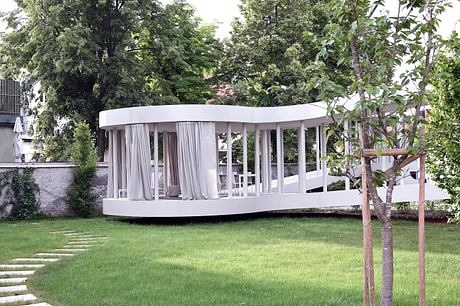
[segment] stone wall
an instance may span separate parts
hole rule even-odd
[[[0,164],[0,172],[4,172],[18,168],[34,168],[33,174],[35,181],[39,188],[38,198],[40,203],[40,212],[49,216],[72,216],[73,213],[67,202],[67,192],[69,187],[73,181],[73,168],[71,164],[63,163],[36,163],[32,164]],[[107,182],[107,175],[108,171],[106,163],[98,165],[97,174],[93,187],[93,191],[97,194],[97,200],[96,211],[102,213],[102,199],[106,196]],[[3,215],[0,211],[0,219],[8,214],[4,210]],[[0,194],[4,193],[0,191]],[[1,196],[0,201],[2,201]]]

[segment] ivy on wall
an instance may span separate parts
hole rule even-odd
[[[39,203],[35,195],[39,192],[38,186],[35,182],[33,176],[33,169],[28,168],[26,169],[15,169],[0,173],[0,210],[8,219],[15,220],[27,220],[35,218],[38,216]]]

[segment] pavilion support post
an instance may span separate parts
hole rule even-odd
[[[255,168],[255,192],[256,196],[260,196],[260,131],[258,125],[256,125],[255,128],[255,142],[254,140],[255,146],[255,154],[254,158]]]
[[[247,142],[248,144],[247,137],[247,125],[245,122],[243,125],[243,195],[244,197],[248,197],[248,161]]]
[[[306,189],[305,180],[306,182],[306,167],[305,146],[305,123],[306,122],[302,121],[300,123],[300,127],[298,131],[298,164],[299,186],[299,193],[305,193]]]
[[[350,140],[349,142],[350,135],[350,131],[349,122],[348,120],[344,122],[344,136],[345,134],[344,144],[345,154],[350,154]],[[347,176],[345,179],[345,190],[350,190],[350,180]]]
[[[158,142],[158,124],[154,124],[154,195],[155,201],[159,201],[159,173],[158,158],[159,160],[158,153],[159,149]]]
[[[227,183],[226,181],[227,186],[227,190],[228,198],[232,198],[233,196],[233,187],[232,189],[233,182],[232,161],[232,137],[231,132],[232,134],[231,124],[227,122]]]
[[[321,126],[321,156],[322,160],[321,161],[321,165],[323,180],[323,192],[327,192],[328,176],[327,162],[325,158],[326,158],[327,146],[327,141],[325,125],[323,123]]]
[[[419,182],[419,214],[418,218],[419,224],[418,232],[419,240],[418,244],[419,250],[419,306],[425,306],[426,304],[425,297],[426,299],[425,284],[425,180],[426,176],[425,171],[425,161],[426,157],[425,154],[420,154],[420,169]],[[420,135],[422,139],[424,135],[424,127],[420,127]]]
[[[281,129],[281,140],[280,138],[281,144],[281,174],[280,181],[281,189],[281,193],[284,193],[284,175],[285,171],[284,166],[284,131],[285,130]]]
[[[121,179],[121,188],[125,190],[127,189],[127,170],[126,151],[126,138],[124,130],[122,130],[121,133],[121,144],[120,142],[121,148]]]
[[[113,163],[114,165],[113,170],[113,174],[114,194],[114,198],[118,198],[119,196],[119,175],[118,170],[119,159],[118,152],[119,140],[118,136],[119,134],[117,129],[114,129],[112,135],[112,140],[113,146],[112,144],[113,152]]]
[[[268,169],[267,164],[267,154],[268,156],[267,149],[267,143],[266,130],[262,130],[261,144],[262,148],[261,157],[262,162],[261,163],[261,170],[262,190],[263,192],[267,192],[267,182],[268,184],[267,173]]]
[[[282,143],[281,134],[281,128],[279,123],[277,124],[276,125],[276,146],[277,150],[276,154],[277,160],[277,193],[280,194],[282,193],[282,146],[281,141]]]
[[[272,154],[271,135],[271,130],[267,130],[267,190],[270,194],[272,191]]]
[[[316,126],[315,129],[316,143],[315,141],[316,147],[316,167],[317,173],[319,176],[321,164],[320,163],[320,126]]]

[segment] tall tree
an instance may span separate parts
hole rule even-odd
[[[429,164],[428,168],[433,178],[441,188],[445,189],[449,194],[451,198],[449,208],[454,215],[451,221],[460,223],[460,147],[457,140],[460,139],[460,39],[456,32],[448,41],[449,47],[437,63],[435,69],[435,75],[433,82],[433,91],[430,100],[431,109],[427,135],[429,146]]]
[[[223,80],[232,84],[235,92],[236,103],[257,106],[272,106],[308,103],[316,99],[317,92],[308,87],[309,81],[312,76],[308,68],[316,58],[319,49],[313,38],[324,34],[325,25],[329,22],[329,13],[325,4],[329,1],[315,0],[242,0],[240,6],[241,18],[234,21],[230,38],[225,44],[225,54],[222,66]],[[338,83],[346,83],[348,71],[342,69],[336,65],[335,54],[325,64]]]
[[[212,97],[214,79],[212,78],[219,63],[222,47],[220,42],[215,37],[215,26],[210,24],[203,24],[200,18],[196,17],[193,7],[184,1],[177,0],[166,6],[162,14],[150,22],[144,24],[139,34],[138,45],[140,52],[140,58],[149,71],[145,77],[147,92],[159,97],[156,102],[172,104],[183,103],[195,104],[204,103]]]
[[[71,1],[39,0],[16,1],[18,9],[5,17],[10,31],[1,38],[0,51],[2,69],[8,77],[16,77],[25,72],[25,76],[39,83],[44,94],[46,104],[42,101],[37,127],[39,136],[45,140],[69,130],[69,126],[75,121],[83,120],[89,123],[92,131],[97,133],[98,156],[102,156],[105,146],[105,138],[104,131],[98,129],[98,115],[100,111],[111,108],[124,106],[141,105],[148,103],[146,96],[142,94],[143,86],[138,77],[142,67],[140,61],[129,51],[133,43],[133,33],[137,32],[141,23],[154,17],[159,10],[158,4],[154,1],[140,0],[79,0]]]
[[[344,147],[344,142],[349,141],[352,147],[352,152],[359,153],[364,149],[407,149],[410,154],[425,149],[424,140],[419,138],[419,126],[425,122],[423,109],[427,102],[427,92],[433,66],[438,56],[438,51],[443,45],[442,40],[436,32],[440,14],[446,9],[447,2],[440,0],[414,1],[398,0],[393,12],[388,11],[384,1],[347,1],[333,0],[330,7],[334,20],[326,29],[326,36],[320,38],[321,47],[319,58],[329,60],[328,54],[339,54],[338,64],[353,70],[353,81],[349,87],[341,86],[321,72],[324,63],[319,63],[317,86],[322,92],[321,96],[328,101],[329,114],[340,117],[332,128],[330,133],[336,133],[339,138],[337,147]],[[380,222],[382,241],[382,284],[381,305],[392,305],[393,281],[393,238],[391,217],[393,192],[398,180],[401,168],[409,159],[408,155],[393,156],[390,168],[385,171],[373,171],[371,166],[372,158],[365,157],[366,186],[376,214]],[[342,151],[330,155],[329,164],[338,173],[343,173],[356,180],[354,172],[361,156]],[[345,121],[358,121],[360,126],[361,142],[357,137],[345,139],[342,126]],[[354,107],[348,108],[338,96],[357,101]],[[377,191],[380,186],[386,186],[385,196],[381,197]]]

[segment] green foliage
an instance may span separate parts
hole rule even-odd
[[[89,126],[85,123],[80,122],[76,126],[74,137],[74,143],[72,149],[72,160],[75,166],[74,171],[74,181],[68,192],[68,197],[69,205],[77,215],[84,217],[88,217],[93,213],[96,197],[92,191],[92,185],[96,176],[97,163],[98,157],[95,149],[94,142]]]
[[[221,44],[215,37],[215,25],[201,24],[201,20],[194,16],[195,11],[191,5],[183,1],[174,1],[170,4],[166,5],[161,14],[155,19],[150,22],[144,23],[138,35],[139,57],[144,65],[149,69],[145,77],[146,91],[152,95],[157,97],[155,103],[168,104],[191,104],[204,103],[212,97],[213,90],[212,85],[214,81],[212,77],[218,65],[221,55]]]
[[[36,198],[36,195],[39,191],[38,185],[35,182],[33,176],[33,169],[29,168],[20,170],[16,169],[1,173],[0,178],[0,189],[7,189],[3,197],[3,202],[0,208],[4,209],[10,207],[11,209],[9,213],[8,218],[12,220],[29,220],[37,217],[38,215],[39,202]]]
[[[38,145],[46,144],[45,158],[55,160],[68,159],[69,155],[65,148],[71,147],[71,131],[73,122],[86,121],[97,136],[98,155],[102,156],[105,145],[105,132],[98,129],[98,114],[103,110],[123,107],[147,105],[155,103],[204,103],[211,95],[212,90],[210,77],[217,66],[220,45],[214,38],[214,26],[201,25],[190,6],[182,1],[176,1],[164,7],[156,1],[144,0],[113,1],[109,0],[76,0],[70,1],[36,0],[24,1],[16,0],[18,10],[2,16],[8,27],[0,43],[0,68],[5,77],[26,79],[33,83],[39,83],[45,99],[36,99],[37,107],[31,111],[37,118],[36,134]]]
[[[427,137],[429,144],[429,148],[428,169],[432,177],[440,187],[448,192],[451,198],[449,202],[449,208],[455,215],[451,221],[460,222],[460,146],[458,141],[460,138],[460,49],[460,39],[457,35],[453,35],[449,42],[449,49],[437,63],[433,80],[433,91],[430,100],[431,109],[430,114],[431,119],[428,128]]]
[[[284,0],[280,1],[268,0],[243,0],[240,7],[242,18],[234,20],[230,39],[225,42],[224,57],[221,69],[221,76],[223,81],[232,84],[234,91],[229,97],[220,97],[217,102],[222,104],[234,103],[255,106],[271,106],[301,104],[316,100],[317,91],[310,89],[309,85],[312,75],[308,66],[316,60],[316,55],[319,51],[314,37],[323,35],[324,28],[330,20],[330,15],[325,4],[328,1],[296,0]],[[325,64],[334,80],[343,84],[347,82],[348,72],[338,67],[333,60],[336,56],[331,56],[331,60]]]

